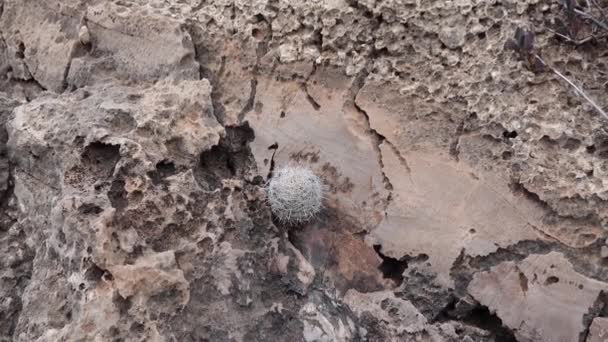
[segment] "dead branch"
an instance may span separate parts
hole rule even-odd
[[[606,24],[587,13],[577,9],[574,9],[574,13],[575,13],[592,21],[598,26],[608,31],[608,27]]]
[[[553,67],[546,63],[538,54],[532,55],[544,66],[548,68],[553,71],[556,75],[569,84],[576,92],[590,103],[596,110],[599,113],[605,118],[608,119],[608,114],[592,99],[578,86],[572,81]]]

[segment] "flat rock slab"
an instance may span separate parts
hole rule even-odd
[[[402,156],[388,144],[382,143],[381,148],[385,175],[390,179],[394,189],[393,198],[387,209],[387,215],[379,226],[368,237],[370,243],[382,245],[384,253],[398,259],[407,255],[414,256],[426,254],[440,284],[451,288],[450,269],[461,252],[473,256],[484,256],[523,240],[537,240],[558,241],[573,247],[583,247],[594,241],[600,234],[599,227],[586,226],[574,231],[568,221],[547,223],[544,218],[548,213],[542,206],[520,194],[514,193],[508,186],[508,182],[492,173],[482,173],[454,160],[450,155],[437,152],[412,152]],[[586,240],[580,238],[582,228],[594,239]]]
[[[522,240],[535,240],[544,236],[532,228],[520,206],[521,200],[512,195],[509,189],[481,178],[463,164],[459,164],[440,154],[418,154],[412,153],[401,159],[389,145],[381,144],[385,172],[394,187],[393,198],[387,210],[387,216],[379,226],[368,237],[371,243],[381,245],[384,253],[398,259],[406,255],[416,256],[422,254],[426,254],[433,270],[437,273],[439,283],[450,288],[452,284],[449,273],[452,265],[463,249],[469,255],[486,255],[495,251],[500,247],[506,247]]]
[[[588,313],[602,291],[608,290],[608,285],[577,273],[570,262],[561,253],[552,252],[545,255],[530,255],[519,263],[508,261],[493,267],[488,271],[476,274],[468,287],[469,293],[482,304],[486,306],[502,320],[503,324],[511,328],[519,341],[578,341],[580,335],[586,328],[583,322],[583,316]],[[601,322],[597,322],[595,328],[596,336],[599,336]]]
[[[589,334],[586,341],[589,342],[603,342],[608,341],[608,318],[604,317],[596,317],[593,321],[589,329]]]

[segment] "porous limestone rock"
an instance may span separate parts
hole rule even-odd
[[[563,40],[550,31],[567,32],[568,15],[557,1],[482,1],[324,0],[306,1],[270,0],[164,1],[157,0],[83,1],[0,0],[0,121],[7,131],[0,129],[0,341],[355,341],[542,341],[603,339],[608,273],[602,251],[608,214],[606,193],[606,122],[569,86],[550,72],[534,72],[504,44],[521,25],[535,31],[534,52],[586,90],[602,107],[606,107],[606,56],[602,38],[575,43]],[[274,220],[266,202],[266,181],[275,168],[292,163],[306,164],[322,177],[329,191],[320,215],[292,231]],[[602,31],[589,20],[583,20],[576,40]],[[583,5],[579,9],[601,19],[601,10]]]
[[[45,88],[58,92],[64,89],[64,78],[69,69],[71,60],[78,41],[78,9],[82,4],[80,0],[60,1],[47,1],[43,2],[26,0],[10,0],[3,3],[4,10],[0,19],[0,30],[7,46],[8,60],[12,70],[12,77],[24,80],[33,79]]]
[[[513,330],[518,341],[577,341],[586,328],[584,319],[602,292],[608,290],[607,284],[584,276],[575,271],[572,264],[561,254],[556,251],[545,255],[531,255],[520,262],[503,262],[493,267],[488,271],[477,273],[469,285],[468,292],[476,299],[496,313],[503,323]]]

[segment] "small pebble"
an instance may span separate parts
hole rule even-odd
[[[85,25],[84,25],[80,27],[80,28],[78,36],[80,41],[83,45],[87,45],[90,44],[91,40],[90,34],[87,26]]]
[[[604,258],[608,258],[608,246],[602,246],[601,249],[601,257]]]

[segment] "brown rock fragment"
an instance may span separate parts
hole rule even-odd
[[[585,277],[574,270],[572,265],[561,253],[552,252],[545,255],[531,255],[518,263],[507,261],[493,267],[488,271],[477,273],[469,285],[468,290],[473,297],[497,315],[505,325],[512,329],[519,341],[577,341],[580,335],[585,329],[582,317],[587,314],[602,291],[608,291],[608,285],[599,281]]]
[[[608,318],[602,317],[597,317],[593,320],[589,329],[589,333],[586,342],[604,342],[608,341]]]

